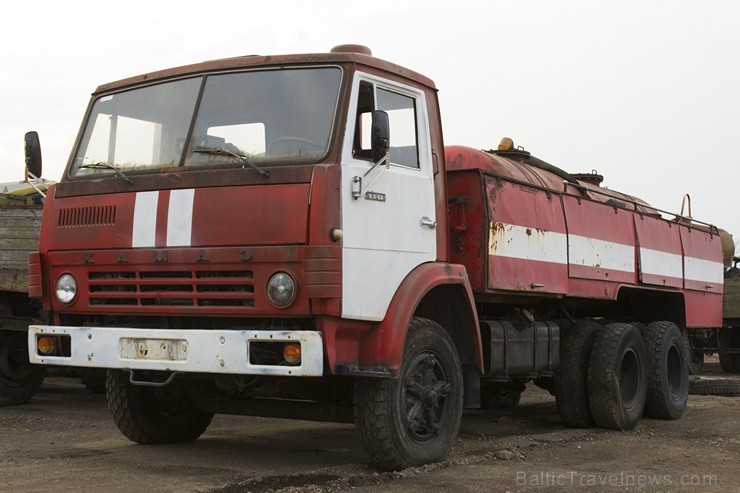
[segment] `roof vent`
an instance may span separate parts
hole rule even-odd
[[[333,47],[331,50],[331,53],[356,53],[365,55],[372,56],[372,51],[367,47],[362,45],[356,44],[344,44]]]
[[[591,185],[600,186],[604,179],[603,175],[598,174],[596,170],[592,170],[591,173],[572,173],[571,175],[578,180],[591,184]]]

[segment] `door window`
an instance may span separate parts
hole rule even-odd
[[[363,81],[360,85],[358,100],[354,147],[353,152],[354,158],[371,160],[371,116],[373,110],[382,110],[388,114],[390,126],[390,145],[391,163],[408,167],[419,168],[419,161],[416,99],[384,88],[376,87],[369,82]]]

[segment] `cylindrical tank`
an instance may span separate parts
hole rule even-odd
[[[733,258],[735,254],[735,246],[732,234],[720,228],[719,230],[721,241],[723,255],[723,259],[725,267],[727,268],[731,267],[733,262]]]

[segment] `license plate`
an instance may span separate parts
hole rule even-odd
[[[120,341],[120,353],[122,359],[139,360],[183,361],[187,360],[187,341],[176,339],[152,339],[122,338]]]

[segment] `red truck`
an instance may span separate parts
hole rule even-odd
[[[29,327],[29,358],[36,364],[107,368],[107,399],[116,423],[126,437],[141,444],[193,441],[205,431],[215,413],[355,422],[374,467],[396,469],[445,459],[453,446],[463,409],[515,403],[528,381],[551,390],[567,426],[632,429],[644,413],[655,418],[676,419],[685,411],[688,389],[686,331],[722,326],[723,261],[718,228],[666,214],[631,196],[600,187],[598,174],[572,175],[505,141],[494,151],[444,146],[436,88],[428,77],[372,56],[367,48],[346,44],[324,54],[237,57],[155,72],[100,86],[94,93],[64,175],[45,202],[39,252],[30,257],[30,296],[41,298],[52,322]]]

